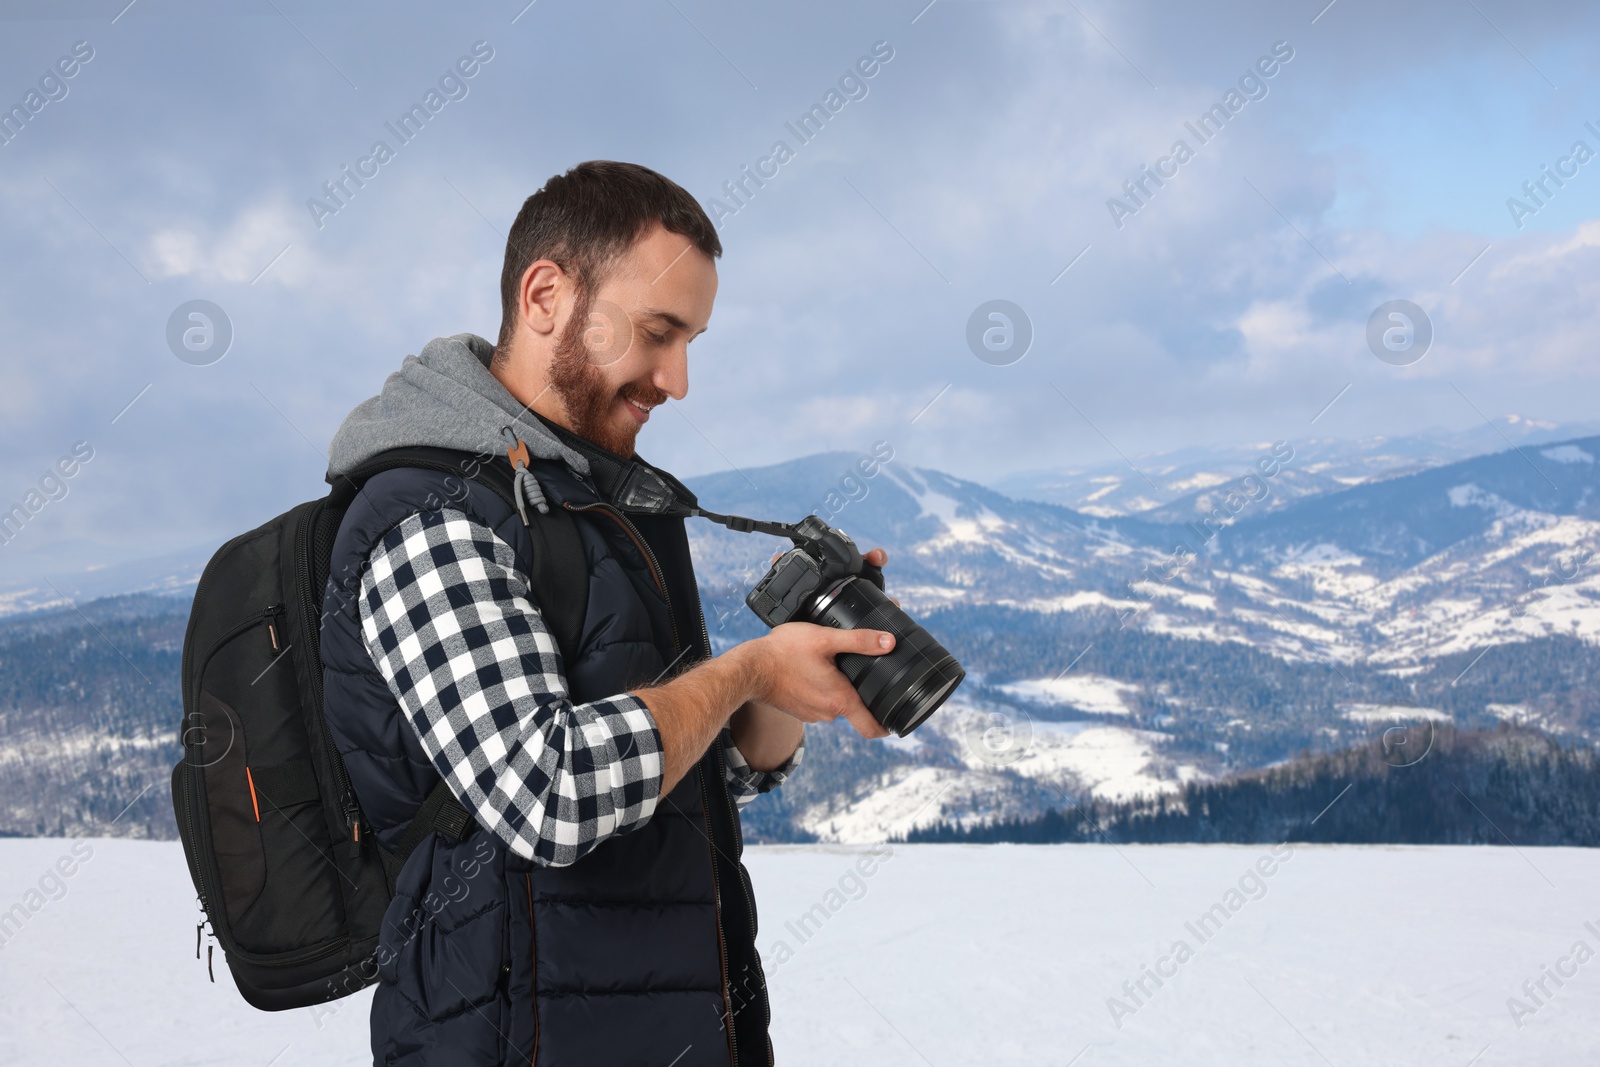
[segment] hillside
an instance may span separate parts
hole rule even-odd
[[[1089,798],[1077,806],[1026,819],[1005,819],[979,826],[942,825],[910,831],[909,841],[951,843],[1174,842],[1262,844],[1285,842],[1600,847],[1600,756],[1593,747],[1567,748],[1541,733],[1504,725],[1493,731],[1463,733],[1447,725],[1422,724],[1389,734],[1371,743],[1217,781],[1187,783],[1180,791],[1118,803]]]
[[[940,823],[966,827],[1039,817],[1075,801],[1151,795],[1373,740],[1397,723],[1441,722],[1469,732],[1508,722],[1539,728],[1571,745],[1600,740],[1600,649],[1594,642],[1600,583],[1590,555],[1600,540],[1599,437],[1481,456],[1312,496],[1271,510],[1249,502],[1210,528],[1124,516],[1099,517],[1006,495],[941,473],[837,452],[691,482],[706,506],[733,513],[790,518],[816,510],[868,546],[888,547],[890,590],[966,664],[969,679],[944,710],[908,740],[867,745],[843,727],[813,727],[806,765],[789,785],[746,809],[750,837],[767,841],[879,841]],[[182,559],[128,570],[175,594],[111,597],[0,618],[0,833],[172,833],[165,775],[178,754],[176,672],[189,584]],[[713,644],[721,649],[763,631],[742,603],[778,541],[696,522],[689,524]],[[1280,444],[1274,474],[1247,465],[1270,487],[1297,467],[1301,454]]]
[[[178,730],[182,712],[178,677],[188,602],[168,597],[136,596],[95,601],[78,610],[59,609],[0,623],[0,834],[76,836],[91,834],[174,839],[176,833],[168,780],[180,753]]]

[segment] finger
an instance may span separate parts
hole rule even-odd
[[[889,735],[889,731],[858,701],[855,707],[845,713],[845,716],[854,728],[864,739],[879,739]]]
[[[864,629],[836,630],[827,627],[831,654],[853,653],[865,655],[882,655],[892,650],[895,643],[894,635],[884,631]]]
[[[868,563],[881,568],[886,564],[888,557],[886,550],[881,547],[873,549],[864,555],[863,559]]]

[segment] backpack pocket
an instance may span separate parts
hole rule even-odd
[[[266,882],[266,857],[259,826],[259,810],[246,760],[243,727],[234,711],[210,693],[202,691],[197,709],[200,734],[195,752],[204,782],[207,811],[218,877],[217,884],[230,929],[238,932],[240,920],[257,900]]]
[[[184,758],[174,776],[192,871],[217,938],[230,953],[248,961],[280,963],[337,952],[348,943],[341,878],[349,877],[338,867],[324,814],[303,713],[296,650],[288,640],[282,606],[273,605],[227,629],[196,661],[197,686],[184,731]]]

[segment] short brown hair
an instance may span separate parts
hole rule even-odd
[[[714,226],[699,203],[685,189],[659,173],[637,164],[599,160],[580,163],[564,174],[551,177],[540,190],[526,199],[509,232],[501,278],[502,320],[497,346],[502,352],[509,343],[518,319],[520,280],[531,264],[548,258],[573,277],[580,294],[592,293],[615,263],[651,225],[659,221],[668,231],[685,236],[708,258],[719,258],[723,250]]]

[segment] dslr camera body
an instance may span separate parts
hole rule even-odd
[[[842,654],[835,661],[876,719],[886,728],[904,738],[936,711],[966,676],[962,666],[928,632],[886,596],[881,569],[866,563],[853,540],[812,514],[786,531],[796,546],[783,554],[745,598],[748,608],[770,628],[795,620],[846,629],[877,629],[895,634],[895,649],[881,656]]]

